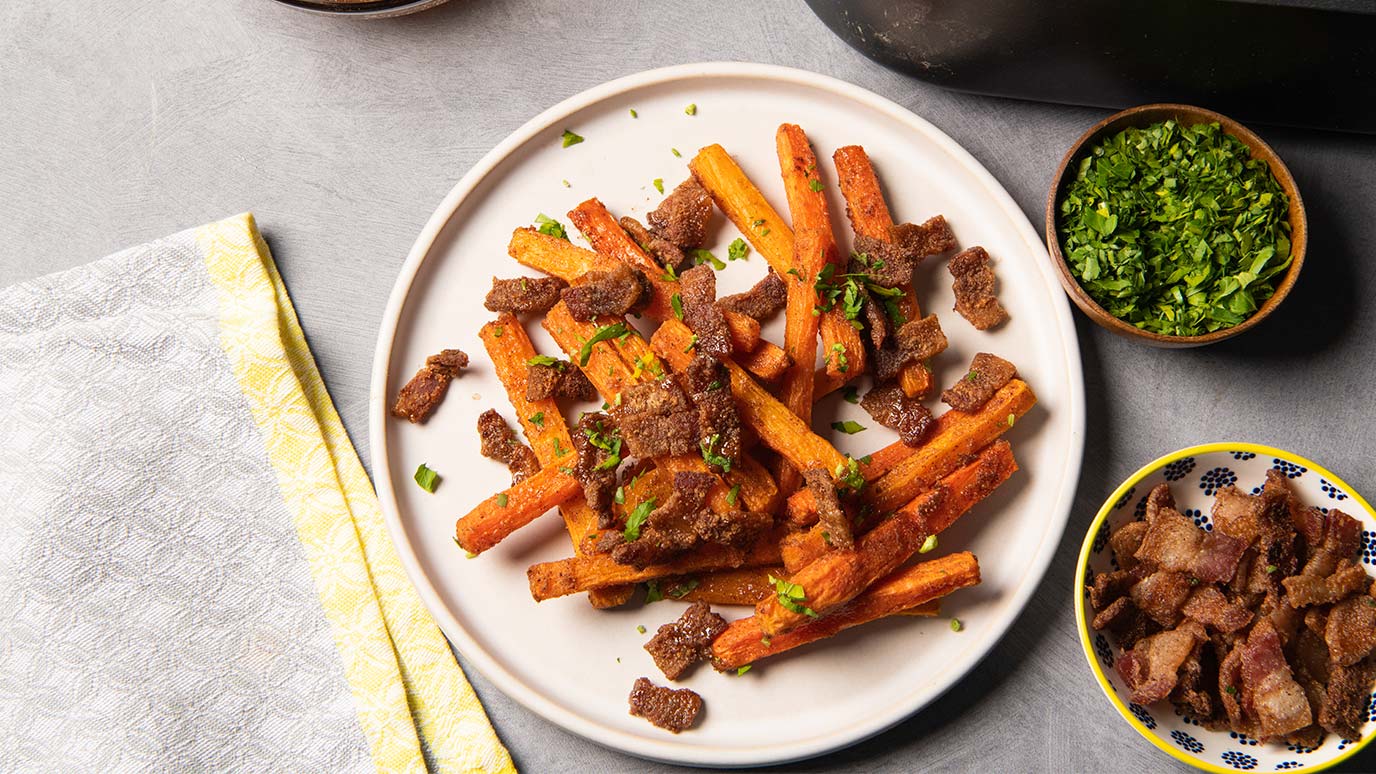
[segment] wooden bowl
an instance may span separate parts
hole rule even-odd
[[[1117,334],[1163,348],[1184,348],[1206,345],[1237,335],[1260,323],[1287,297],[1299,274],[1305,256],[1307,241],[1307,221],[1301,196],[1289,170],[1269,145],[1240,123],[1215,112],[1196,107],[1177,104],[1153,104],[1128,109],[1113,115],[1093,126],[1076,141],[1062,159],[1047,197],[1045,226],[1047,247],[1065,291],[1079,308],[1099,325]],[[1083,154],[1106,137],[1130,127],[1144,127],[1173,118],[1182,126],[1217,122],[1224,131],[1238,139],[1249,148],[1253,158],[1263,159],[1289,200],[1288,218],[1291,228],[1291,264],[1272,295],[1248,318],[1236,326],[1197,336],[1173,336],[1146,331],[1111,315],[1088,294],[1072,274],[1061,249],[1058,227],[1058,205],[1062,194],[1073,180]]]

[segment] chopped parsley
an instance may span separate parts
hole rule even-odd
[[[844,344],[838,342],[832,345],[830,353],[826,356],[829,362],[834,358],[837,366],[837,370],[841,373],[847,373],[849,366],[848,359],[846,355],[846,348]]]
[[[830,423],[833,429],[846,434],[851,435],[864,431],[866,428],[855,421],[849,420],[837,421]]]
[[[564,456],[568,451],[562,447],[561,440],[557,437],[553,439],[553,446],[556,458]]]
[[[1288,200],[1265,161],[1252,156],[1247,146],[1214,123],[1183,126],[1172,120],[1128,129],[1108,137],[1088,151],[1059,204],[1058,233],[1066,263],[1085,291],[1112,315],[1143,330],[1171,336],[1193,336],[1233,327],[1248,318],[1270,297],[1292,261]]]
[[[715,433],[708,436],[699,443],[702,456],[705,462],[720,469],[724,473],[729,473],[732,468],[732,459],[720,453],[721,436]]]
[[[697,111],[696,103],[691,103],[686,106],[684,110],[685,114],[691,116],[696,115]]]
[[[853,404],[858,404],[860,401],[857,388],[852,385],[848,385],[843,392],[843,399],[847,402]]]
[[[656,498],[650,498],[638,504],[627,517],[623,532],[623,536],[626,542],[633,542],[640,537],[642,526],[650,514],[656,508]]]
[[[833,473],[833,477],[837,479],[846,487],[855,492],[859,492],[865,484],[865,480],[859,469],[857,461],[847,456],[846,463],[839,463]]]
[[[631,331],[624,321],[597,327],[593,334],[581,347],[579,353],[579,367],[586,367],[590,359],[593,345],[597,343],[629,336]]]
[[[540,411],[533,414],[529,417],[529,422],[539,428],[543,428],[545,419],[544,412]]]
[[[573,145],[581,143],[585,140],[583,137],[567,129],[565,129],[562,134],[561,139],[563,148],[567,148]]]
[[[624,486],[618,486],[615,491],[613,499],[616,504],[625,504],[625,495]]]
[[[1268,564],[1265,568],[1265,572],[1268,574],[1273,574],[1279,569],[1276,565],[1272,564]]]
[[[566,179],[561,180],[563,187],[568,188],[572,187],[571,186],[570,182]]]
[[[652,182],[653,185],[659,193],[664,194],[664,186],[662,178],[655,178]]]
[[[675,599],[681,599],[700,585],[700,581],[695,578],[691,578],[686,581],[668,590],[668,594]]]
[[[973,383],[974,382],[978,381],[979,375],[979,371],[976,369],[971,369],[965,377],[965,380]]]
[[[726,502],[731,506],[736,506],[738,502],[741,485],[738,483],[733,485],[726,496]]]
[[[860,464],[868,465],[872,463],[872,454],[867,454],[857,459]]]
[[[704,263],[710,263],[714,269],[721,270],[726,268],[726,264],[715,256],[711,251],[701,248],[695,248],[690,252],[694,265],[700,265]]]
[[[938,540],[936,535],[928,535],[919,550],[919,553],[923,554],[928,553],[936,549],[938,544]]]
[[[645,601],[647,604],[660,601],[664,598],[657,580],[650,580],[646,582],[646,597]]]
[[[778,603],[786,609],[792,612],[805,615],[812,618],[820,617],[815,611],[803,604],[806,600],[806,595],[802,586],[776,577],[769,573],[768,580],[774,587]]]
[[[683,350],[684,353],[688,353],[697,345],[698,339],[698,335],[693,333],[688,344]]]
[[[507,507],[509,501],[509,497],[507,493],[504,492],[497,495],[496,500],[496,504],[500,507],[504,508]]]
[[[952,618],[950,621],[950,627],[953,632],[959,632],[963,630],[963,625],[961,621],[957,618]]]
[[[607,454],[607,458],[593,468],[597,471],[614,470],[622,461],[621,453],[622,443],[618,430],[614,429],[609,433],[604,431],[601,422],[596,422],[596,429],[585,428],[584,433],[591,445]]]
[[[676,319],[683,320],[683,308],[681,294],[675,292],[671,297],[671,308]]]
[[[561,371],[567,369],[568,362],[546,355],[537,355],[527,359],[527,365],[553,367]]]
[[[752,664],[747,664],[740,667],[736,670],[736,675],[741,676],[748,672],[752,668]]]
[[[672,154],[676,157],[677,157],[681,158],[681,154],[678,150],[678,149],[671,147],[670,149]]]
[[[648,631],[644,625],[637,625],[636,629],[638,633],[644,634]]]
[[[809,180],[809,188],[814,192],[820,192],[824,189],[824,185],[820,180],[816,179]]]
[[[492,329],[492,336],[495,338],[500,338],[504,335],[505,331],[505,327],[501,325],[495,325]]]
[[[743,260],[747,258],[750,251],[748,244],[741,238],[737,237],[730,244],[728,248],[728,259],[732,261]]]
[[[430,493],[434,493],[440,479],[438,473],[423,462],[417,469],[414,475],[415,482],[424,490]]]
[[[666,265],[664,273],[661,278],[663,281],[670,282],[676,282],[680,280],[674,268],[671,266]]]
[[[638,118],[638,113],[634,108],[630,108],[632,109],[629,109],[630,116],[633,118]]]
[[[1007,423],[1009,427],[1013,427],[1015,425],[1016,417],[1015,413],[1010,413],[1007,419]]]
[[[538,213],[535,219],[539,233],[563,239],[568,240],[567,232],[560,222],[542,213]]]
[[[766,220],[762,218],[759,218],[752,221],[752,227],[758,228],[762,226],[766,223]]]

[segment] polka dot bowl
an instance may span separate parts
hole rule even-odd
[[[1308,459],[1271,447],[1242,443],[1220,443],[1182,449],[1151,462],[1129,477],[1105,502],[1088,530],[1079,558],[1075,589],[1076,618],[1082,646],[1093,675],[1118,714],[1146,739],[1162,751],[1201,770],[1213,772],[1260,771],[1317,772],[1352,757],[1376,735],[1376,686],[1370,699],[1360,740],[1348,740],[1329,733],[1318,747],[1310,748],[1278,742],[1264,742],[1230,731],[1210,731],[1166,701],[1144,707],[1130,701],[1128,689],[1112,665],[1121,651],[1112,633],[1093,631],[1086,587],[1097,573],[1119,569],[1107,543],[1110,532],[1144,514],[1146,494],[1159,483],[1170,483],[1179,510],[1205,530],[1212,530],[1211,510],[1216,490],[1233,484],[1244,492],[1259,492],[1268,470],[1274,468],[1285,474],[1302,502],[1325,509],[1336,508],[1363,522],[1362,561],[1369,574],[1376,574],[1376,514],[1364,499],[1338,477]]]

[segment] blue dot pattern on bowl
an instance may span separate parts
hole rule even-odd
[[[1258,740],[1257,740],[1239,732],[1230,731],[1228,735],[1242,745],[1254,746],[1258,745]]]
[[[1238,751],[1226,751],[1221,757],[1222,761],[1236,769],[1243,770],[1251,770],[1257,768],[1258,760],[1254,757]]]
[[[1113,507],[1115,510],[1120,509],[1132,498],[1136,491],[1136,487],[1132,486],[1116,501]]]
[[[1319,748],[1291,742],[1293,743],[1287,743],[1287,750],[1294,753],[1303,755],[1312,753]]]
[[[1237,483],[1237,474],[1227,467],[1218,467],[1208,471],[1200,478],[1199,487],[1204,490],[1205,496],[1212,496],[1215,492],[1233,484]]]
[[[1108,522],[1104,521],[1101,525],[1095,536],[1092,546],[1093,553],[1100,553],[1107,544],[1110,530]]]
[[[1376,723],[1376,693],[1374,693],[1368,698],[1367,712],[1368,720]]]
[[[1376,532],[1364,530],[1362,537],[1362,554],[1364,563],[1372,565],[1376,565]]]
[[[1191,735],[1179,730],[1175,730],[1171,732],[1171,738],[1183,749],[1191,753],[1197,754],[1201,752],[1205,749],[1204,745]]]
[[[1114,663],[1112,651],[1106,639],[1102,634],[1098,634],[1095,639],[1094,646],[1097,655],[1106,668],[1112,668]]]
[[[1207,531],[1212,531],[1213,526],[1210,519],[1209,515],[1204,513],[1199,509],[1187,509],[1182,512],[1184,516],[1191,519],[1197,527],[1201,527]]]
[[[1146,510],[1146,504],[1148,499],[1148,495],[1143,495],[1138,501],[1134,509],[1134,518],[1139,519],[1144,517]]]
[[[1155,729],[1158,725],[1150,712],[1138,704],[1134,703],[1129,703],[1129,709],[1136,718],[1145,726],[1149,729]]]
[[[1257,456],[1255,453],[1243,451],[1233,451],[1229,453],[1235,460],[1244,461],[1253,459]]]
[[[1275,765],[1275,770],[1287,770],[1300,768],[1302,764],[1296,761],[1283,761]]]
[[[1340,501],[1348,499],[1348,495],[1340,490],[1333,484],[1320,477],[1321,489],[1329,499],[1334,499]]]
[[[1349,746],[1355,743],[1356,740],[1346,739],[1341,739],[1337,747],[1338,751],[1343,751]]]
[[[1280,472],[1288,478],[1293,479],[1298,478],[1308,471],[1307,468],[1294,463],[1277,458],[1273,458],[1272,463],[1272,468]]]
[[[1196,462],[1193,457],[1187,457],[1167,464],[1163,470],[1163,474],[1167,481],[1177,481],[1183,478],[1195,468]]]

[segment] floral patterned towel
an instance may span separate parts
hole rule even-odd
[[[512,764],[441,634],[407,579],[386,533],[375,495],[319,376],[289,298],[251,215],[245,214],[125,251],[83,267],[0,290],[0,645],[0,771],[212,771],[512,771]]]

